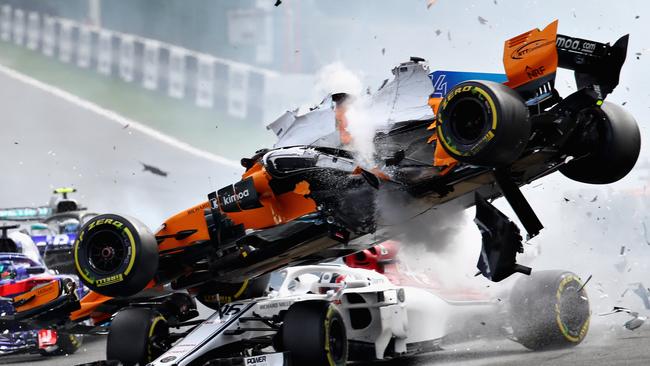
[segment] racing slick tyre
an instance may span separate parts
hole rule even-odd
[[[154,309],[146,308],[125,308],[117,313],[112,322],[110,328],[107,341],[106,350],[107,360],[119,360],[124,366],[141,365],[145,365],[154,360],[166,351],[166,346],[169,335],[169,327],[167,322],[163,316]]]
[[[84,284],[94,291],[110,297],[129,296],[137,293],[144,289],[154,276],[158,268],[158,246],[155,238],[148,228],[137,220],[111,214],[97,216],[89,221],[81,228],[78,238],[73,248],[76,270]]]
[[[213,310],[219,310],[219,304],[223,304],[243,299],[249,299],[264,296],[268,287],[270,279],[270,274],[247,280],[242,283],[235,284],[210,282],[203,285],[199,288],[196,298],[203,305]]]
[[[330,303],[326,301],[313,300],[294,303],[286,312],[282,326],[281,343],[284,350],[290,352],[293,365],[328,366],[342,366],[346,364],[348,356],[348,347],[345,324],[338,310]]]
[[[581,151],[573,152],[577,156],[559,169],[561,173],[570,179],[584,183],[595,184],[609,184],[620,180],[630,172],[636,163],[640,150],[641,139],[638,125],[633,116],[619,106],[609,102],[604,102],[600,108],[594,107],[582,112],[582,117],[594,121],[581,137],[582,143],[578,146],[584,146]]]
[[[529,140],[531,132],[531,125],[528,115],[528,110],[520,96],[512,89],[502,84],[489,81],[468,81],[460,83],[451,89],[442,100],[437,115],[437,131],[438,141],[449,155],[459,161],[475,165],[491,167],[508,165],[519,158]]]
[[[529,276],[523,276],[515,284],[511,291],[509,314],[513,335],[517,342],[529,349],[536,350],[572,347],[578,345],[585,337],[589,328],[590,314],[589,302],[582,283],[577,275],[567,271],[555,270],[534,272]]]

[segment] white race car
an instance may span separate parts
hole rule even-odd
[[[149,308],[125,308],[117,314],[111,325],[107,346],[107,358],[120,361],[123,365],[144,364],[155,358],[149,365],[161,366],[210,365],[264,365],[268,366],[301,365],[344,365],[349,361],[367,361],[389,359],[439,350],[442,339],[454,334],[468,322],[486,324],[479,319],[489,321],[494,329],[532,349],[574,346],[586,337],[590,316],[589,303],[579,277],[567,271],[542,271],[523,277],[515,284],[508,299],[477,299],[475,295],[464,299],[448,300],[439,292],[425,286],[397,286],[387,276],[376,271],[339,265],[312,265],[287,268],[281,272],[282,284],[265,297],[224,304],[209,319],[185,323],[195,327],[186,332],[170,333],[170,326],[160,314]]]

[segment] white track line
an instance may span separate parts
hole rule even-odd
[[[155,139],[196,156],[221,164],[241,168],[239,162],[199,149],[177,139],[152,128],[123,116],[113,111],[109,110],[89,101],[56,87],[42,82],[24,74],[0,64],[0,72],[11,78],[22,82],[55,96],[60,98],[103,117],[122,126],[128,125],[130,129],[134,129]]]

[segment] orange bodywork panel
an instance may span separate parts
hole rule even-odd
[[[434,152],[434,166],[439,167],[446,167],[439,174],[444,175],[451,171],[458,161],[452,157],[442,148],[441,144],[436,143],[436,146]],[[428,104],[432,109],[434,115],[437,115],[438,110],[441,102],[443,98],[435,97],[430,97],[428,100]],[[433,131],[432,136],[428,139],[427,143],[437,142],[437,137],[436,120],[426,129]]]
[[[60,280],[54,280],[35,287],[31,290],[13,298],[14,304],[23,303],[23,304],[15,307],[16,312],[23,312],[46,304],[57,299],[62,294]]]
[[[309,191],[309,185],[307,181],[298,182],[294,190],[275,196],[269,184],[271,177],[261,163],[257,163],[243,174],[242,180],[251,178],[255,189],[258,195],[261,207],[243,210],[236,212],[223,212],[235,224],[243,224],[246,229],[262,229],[285,223],[302,216],[316,211],[316,202],[312,199],[305,196]],[[179,213],[165,221],[162,229],[156,235],[172,235],[183,230],[197,230],[195,233],[183,239],[167,238],[159,246],[159,251],[165,251],[188,246],[200,240],[210,240],[204,210],[210,208],[210,203],[207,201]]]
[[[556,72],[558,65],[558,57],[556,44],[558,21],[556,20],[542,30],[534,29],[528,32],[521,34],[506,41],[504,47],[503,61],[505,70],[508,80],[505,84],[514,89],[531,81]]]
[[[95,310],[99,306],[105,302],[112,299],[112,297],[105,296],[92,291],[91,291],[83,297],[80,301],[81,308],[71,313],[70,319],[74,321],[86,318],[90,316]],[[112,314],[108,314],[109,317]]]

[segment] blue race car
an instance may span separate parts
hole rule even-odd
[[[29,235],[18,231],[7,232],[20,226],[0,226],[1,235],[0,240],[0,316],[4,319],[0,323],[0,355],[20,353],[40,353],[44,355],[55,355],[72,354],[81,346],[82,336],[74,334],[60,333],[54,328],[33,326],[19,321],[10,321],[11,317],[20,308],[37,308],[43,305],[51,306],[67,298],[63,296],[73,291],[78,297],[84,294],[85,290],[76,276],[55,274],[47,268],[35,244]],[[42,289],[42,295],[26,297],[21,295],[36,289]]]

